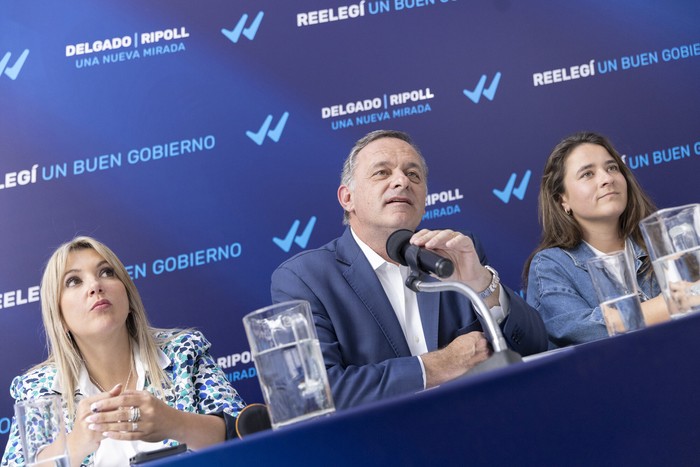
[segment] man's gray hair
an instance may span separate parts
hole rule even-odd
[[[376,130],[369,133],[357,141],[351,150],[344,162],[341,174],[341,185],[347,186],[352,190],[353,181],[357,164],[357,154],[369,144],[374,141],[383,138],[395,138],[406,142],[415,150],[419,157],[425,176],[427,180],[428,169],[427,164],[418,147],[413,142],[410,136],[404,132],[396,130]],[[349,225],[349,212],[344,211],[343,225]]]

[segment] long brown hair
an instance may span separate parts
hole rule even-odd
[[[581,144],[594,144],[605,148],[619,166],[620,171],[627,183],[627,205],[619,219],[619,233],[622,239],[630,237],[646,251],[646,247],[639,226],[641,220],[656,211],[656,207],[651,200],[644,192],[629,168],[612,144],[605,136],[591,132],[579,132],[565,138],[553,149],[545,165],[538,197],[538,215],[542,230],[542,237],[540,243],[527,260],[523,272],[523,282],[527,285],[529,269],[533,258],[538,252],[548,248],[557,247],[569,250],[579,245],[583,239],[583,232],[578,222],[570,215],[565,212],[561,204],[564,191],[565,163],[570,153]],[[642,271],[651,271],[650,262],[647,256],[642,267]]]

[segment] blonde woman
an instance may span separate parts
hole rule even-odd
[[[48,262],[41,283],[42,315],[49,353],[47,360],[14,379],[11,386],[11,394],[18,401],[56,394],[62,395],[68,434],[67,441],[72,465],[125,466],[135,453],[185,443],[192,449],[198,449],[224,440],[244,403],[209,353],[210,344],[201,333],[191,330],[163,330],[150,327],[139,293],[120,260],[107,246],[90,237],[78,237],[56,249]],[[1,465],[25,465],[17,426],[14,420]],[[51,445],[42,454],[51,455]]]

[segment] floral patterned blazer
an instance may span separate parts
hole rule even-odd
[[[166,374],[170,377],[172,384],[165,392],[165,402],[170,406],[179,410],[196,413],[222,416],[226,422],[227,438],[235,437],[235,418],[245,404],[234,388],[230,385],[223,372],[209,353],[211,344],[200,332],[188,330],[183,332],[155,333],[157,341],[166,342],[161,345],[161,360]],[[52,364],[46,364],[14,378],[10,390],[13,397],[16,401],[31,399],[60,393],[60,386],[57,382],[57,368]],[[18,427],[13,416],[9,439],[0,466],[21,466],[25,464],[21,444]],[[66,405],[64,400],[64,412],[67,432],[72,431],[72,421],[65,409]],[[94,452],[83,461],[82,466],[93,465]],[[76,405],[84,396],[78,387],[74,396]],[[162,441],[163,445],[176,445],[179,441],[167,439]],[[150,383],[146,377],[144,389],[149,391]]]

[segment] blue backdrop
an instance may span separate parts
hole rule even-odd
[[[111,246],[131,271],[155,326],[197,326],[213,343],[213,353],[246,401],[262,400],[241,321],[243,314],[269,304],[269,275],[280,262],[304,249],[319,246],[342,233],[342,211],[335,198],[342,162],[354,141],[369,131],[386,127],[410,132],[430,164],[428,206],[422,227],[468,229],[478,233],[503,280],[518,290],[522,265],[539,238],[535,200],[544,160],[563,136],[586,128],[609,135],[659,207],[698,201],[700,70],[700,4],[692,0],[589,0],[577,2],[487,0],[255,1],[126,1],[108,5],[84,1],[35,4],[0,0],[0,323],[3,334],[0,362],[0,443],[4,446],[12,414],[12,401],[7,392],[12,377],[46,357],[37,291],[42,269],[54,247],[80,233],[94,236]]]

